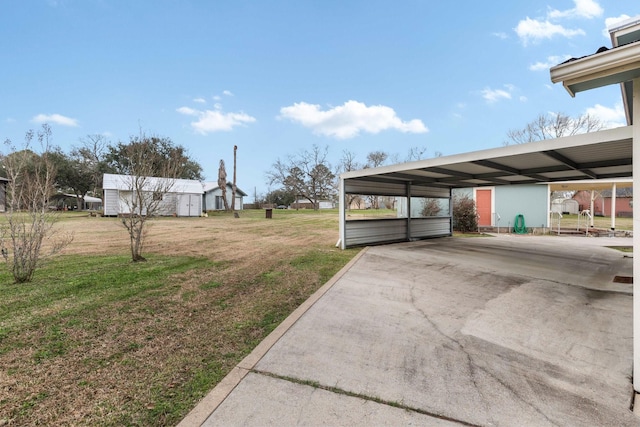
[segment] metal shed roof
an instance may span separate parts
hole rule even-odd
[[[459,188],[485,186],[525,184],[592,179],[626,178],[632,176],[632,126],[618,128],[561,138],[455,155],[343,173],[340,177],[345,180],[346,193],[349,191],[348,181],[394,184],[411,183],[412,187],[420,186],[440,188]]]
[[[183,179],[176,179],[153,177],[144,177],[143,190],[154,191],[155,188],[159,188],[159,184],[166,185],[162,183],[170,183],[170,192],[179,193],[203,194],[203,186],[200,181]],[[103,189],[115,189],[119,190],[130,191],[133,183],[132,176],[113,174],[103,174]]]

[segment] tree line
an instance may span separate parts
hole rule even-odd
[[[289,206],[301,200],[308,202],[316,211],[319,207],[320,202],[325,200],[336,201],[338,196],[338,177],[341,173],[363,169],[382,166],[389,163],[396,163],[421,160],[426,152],[426,148],[420,147],[411,147],[402,160],[397,154],[392,155],[383,151],[370,151],[363,162],[358,161],[355,153],[345,149],[337,164],[332,165],[328,158],[329,146],[321,147],[314,143],[310,149],[291,154],[283,159],[278,158],[266,175],[269,186],[277,188],[269,191],[262,197],[256,196],[256,203],[263,204]],[[374,208],[379,207],[379,197],[369,196],[370,200],[361,201]],[[348,205],[361,196],[349,195]],[[440,152],[435,155],[440,156]]]

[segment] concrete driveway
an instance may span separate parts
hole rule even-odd
[[[448,238],[368,248],[294,313],[220,383],[180,424],[184,426],[348,425],[511,426],[639,426],[640,420],[630,409],[632,401],[632,285],[614,282],[614,276],[631,277],[633,260],[605,245],[631,245],[631,239],[503,235],[483,238]]]

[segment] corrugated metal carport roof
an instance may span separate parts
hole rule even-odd
[[[400,164],[343,173],[341,177],[345,182],[346,192],[349,192],[348,180],[385,183],[391,184],[409,183],[413,186],[420,186],[442,188],[460,188],[481,186],[510,185],[579,180],[592,179],[607,179],[632,176],[632,126],[613,129],[561,138],[424,160]]]

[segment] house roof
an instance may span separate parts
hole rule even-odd
[[[144,177],[145,181],[143,187],[145,190],[152,191],[160,185],[171,184],[171,192],[178,193],[182,193],[203,194],[203,185],[199,180],[175,179],[155,177]],[[113,174],[104,174],[103,179],[103,189],[114,189],[127,191],[132,189],[132,176]]]
[[[609,29],[612,43],[612,46],[616,47],[640,40],[640,15],[619,23]],[[627,120],[627,124],[632,124],[633,111],[632,92],[633,87],[631,81],[628,81],[621,83],[621,89],[624,107]]]
[[[561,82],[572,97],[579,92],[595,88],[618,83],[621,85],[623,101],[628,125],[633,124],[632,117],[632,80],[640,76],[640,16],[624,21],[609,29],[612,45],[611,50],[604,47],[599,48],[596,53],[578,58],[572,58],[550,69],[551,79],[553,83]]]
[[[595,54],[569,60],[550,69],[552,83],[561,82],[572,97],[579,92],[613,84],[624,83],[640,77],[640,41],[635,41],[627,44],[609,49],[601,47]]]
[[[343,173],[339,176],[346,181],[397,184],[410,183],[414,186],[449,188],[525,184],[598,179],[627,178],[632,175],[632,126],[627,126],[597,132],[479,151],[400,164]]]
[[[69,193],[57,193],[50,197],[54,200],[58,199],[71,198],[75,198],[78,196],[77,195]],[[86,195],[83,198],[85,202],[90,203],[101,203],[102,199]]]
[[[203,185],[205,194],[207,192],[208,192],[216,190],[220,188],[217,182],[204,182]],[[239,195],[244,196],[242,197],[248,196],[245,192],[240,189],[236,187],[236,194]],[[227,187],[232,187],[232,183],[228,182],[227,183]]]

